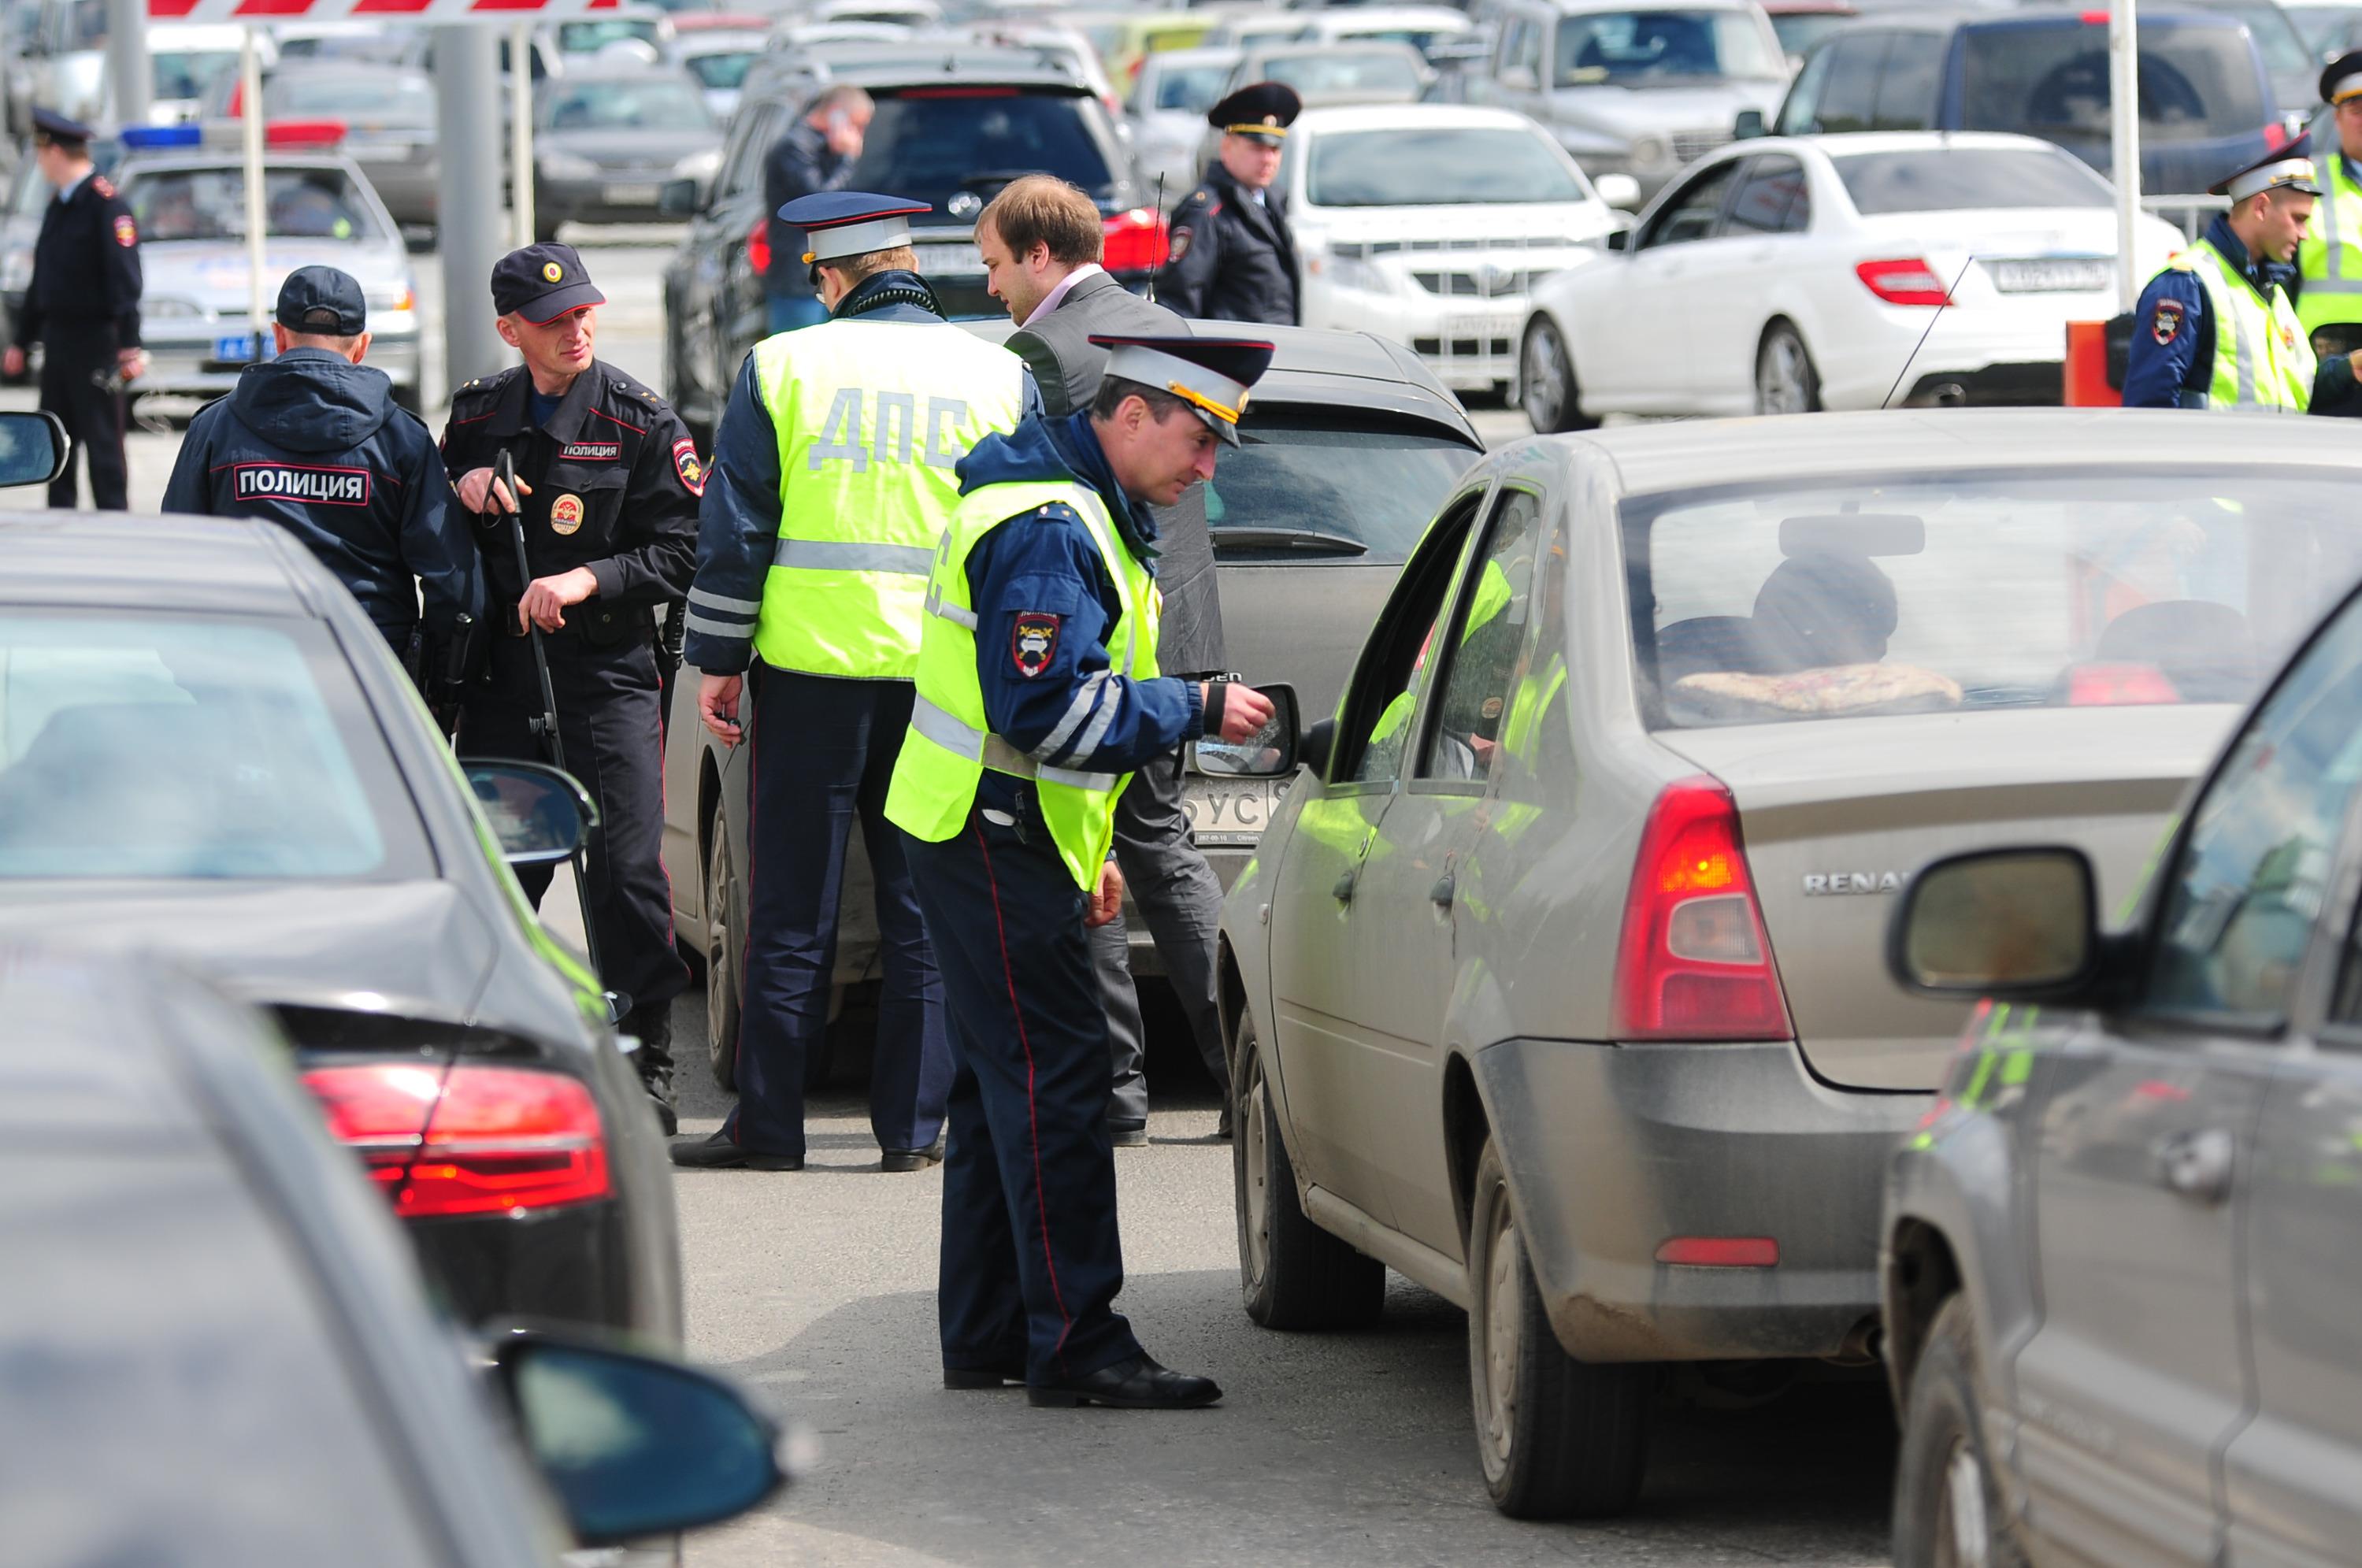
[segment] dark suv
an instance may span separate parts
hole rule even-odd
[[[973,240],[973,218],[1000,186],[1021,174],[1046,171],[1089,192],[1107,216],[1107,268],[1127,285],[1143,289],[1164,257],[1164,226],[1139,185],[1129,147],[1089,85],[1042,50],[958,45],[870,45],[831,60],[781,61],[748,78],[711,198],[665,273],[669,398],[703,441],[709,441],[744,355],[767,330],[763,273],[774,264],[801,271],[798,258],[768,255],[763,172],[766,152],[823,86],[851,83],[872,94],[877,109],[848,185],[926,201],[935,211],[912,226],[920,266],[953,318],[1001,316]]]
[[[1773,134],[1788,136],[1879,130],[1971,130],[2014,132],[2049,139],[2106,174],[2111,158],[2107,13],[2103,9],[1915,15],[1882,12],[1845,27],[1818,43],[1800,69],[1774,121]],[[2144,193],[2197,193],[2288,140],[2263,60],[2245,25],[2233,17],[2211,14],[2150,13],[2140,15],[2141,181]]]

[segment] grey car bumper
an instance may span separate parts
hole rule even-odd
[[[1523,1235],[1553,1328],[1571,1354],[1602,1362],[1832,1356],[1879,1310],[1878,1240],[1884,1175],[1893,1147],[1932,1101],[1932,1096],[1838,1091],[1811,1077],[1794,1044],[1608,1045],[1513,1039],[1480,1053],[1473,1062],[1507,1163]],[[1658,1248],[1672,1237],[1770,1237],[1779,1243],[1776,1267],[1706,1267],[1658,1264]]]

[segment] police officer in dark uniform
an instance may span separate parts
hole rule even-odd
[[[1280,193],[1273,189],[1287,129],[1302,109],[1297,93],[1282,83],[1264,82],[1245,86],[1211,107],[1208,122],[1224,132],[1217,162],[1171,216],[1168,260],[1158,284],[1158,300],[1185,316],[1290,326],[1299,322],[1297,258]]]
[[[270,519],[298,537],[350,591],[439,710],[455,700],[478,643],[484,613],[481,565],[469,525],[453,504],[447,472],[425,424],[395,403],[389,378],[362,362],[370,347],[364,292],[356,279],[334,267],[308,266],[291,273],[281,288],[274,311],[275,358],[242,370],[235,392],[203,408],[191,424],[163,498],[166,512]]]
[[[525,620],[543,629],[567,766],[597,802],[602,823],[588,863],[587,892],[604,983],[632,1003],[622,1027],[643,1042],[635,1061],[671,1132],[669,1006],[689,978],[674,943],[669,887],[660,856],[663,813],[657,671],[651,628],[657,607],[684,597],[692,574],[703,469],[684,424],[656,393],[593,355],[595,308],[605,301],[572,247],[549,243],[516,249],[495,265],[491,282],[502,338],[523,353],[524,365],[463,386],[454,395],[441,450],[461,507],[472,516],[489,581],[490,668],[466,701],[458,739],[463,755],[548,760],[531,723],[543,704]],[[506,513],[521,502],[531,580],[519,581]],[[501,453],[513,457],[521,496],[512,498],[493,477]],[[519,877],[537,902],[550,882],[546,870]]]
[[[44,107],[33,110],[35,153],[43,177],[59,193],[45,208],[16,339],[0,359],[0,370],[12,378],[23,375],[28,348],[38,342],[44,348],[39,407],[58,414],[86,459],[94,504],[100,510],[127,509],[127,471],[124,448],[125,384],[144,370],[145,358],[139,348],[142,281],[137,225],[113,185],[94,171],[88,153],[91,128]],[[50,505],[69,510],[76,504],[76,480],[72,464],[50,486]]]

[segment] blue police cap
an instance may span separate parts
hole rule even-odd
[[[802,258],[807,264],[842,259],[907,245],[911,240],[908,218],[933,212],[932,204],[908,198],[865,192],[836,191],[811,194],[789,201],[777,211],[780,221],[804,229],[806,248]]]
[[[581,306],[603,304],[607,298],[593,283],[577,250],[568,245],[546,243],[524,247],[508,253],[494,265],[491,287],[496,312],[502,315],[516,314],[536,325],[545,325]]]
[[[1207,121],[1216,128],[1271,146],[1279,146],[1303,106],[1299,94],[1284,83],[1266,81],[1249,84],[1224,97],[1208,111]]]
[[[1200,417],[1226,444],[1239,446],[1237,426],[1249,401],[1251,386],[1267,370],[1276,349],[1267,340],[1198,336],[1096,335],[1088,341],[1110,350],[1104,375],[1167,392],[1189,403]]]
[[[92,127],[54,110],[45,107],[35,107],[30,115],[36,134],[56,141],[89,142],[97,134]]]
[[[310,264],[293,271],[284,281],[278,294],[274,315],[278,324],[292,332],[342,337],[356,337],[366,329],[366,300],[361,285],[350,275],[334,267]]]
[[[2307,135],[2301,135],[2290,143],[2238,170],[2209,188],[2209,194],[2226,196],[2235,204],[2267,190],[2284,188],[2316,196],[2321,193],[2315,167],[2310,156]]]

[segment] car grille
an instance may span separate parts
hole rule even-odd
[[[1685,165],[1730,143],[1735,138],[1729,128],[1705,128],[1676,131],[1672,134],[1671,142],[1676,160]]]
[[[1488,298],[1529,293],[1535,285],[1559,270],[1553,267],[1519,270],[1496,269],[1487,271],[1413,270],[1411,276],[1430,294],[1457,298]]]
[[[1512,352],[1512,340],[1505,337],[1456,337],[1448,341],[1436,337],[1416,337],[1412,347],[1418,355],[1433,359],[1451,358],[1507,360]]]

